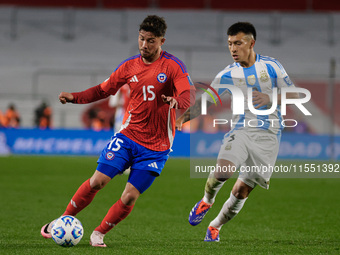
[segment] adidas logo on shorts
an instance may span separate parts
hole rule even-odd
[[[154,168],[158,169],[158,167],[156,163],[157,162],[153,162],[153,163],[148,164],[148,166]]]

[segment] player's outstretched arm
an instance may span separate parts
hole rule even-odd
[[[90,88],[84,91],[80,92],[73,92],[71,93],[63,92],[59,95],[59,99],[62,104],[69,102],[76,104],[85,104],[97,101],[101,99],[107,98],[110,94],[106,92],[102,89],[100,84],[98,85]]]
[[[68,102],[72,102],[74,98],[74,97],[71,93],[65,92],[61,92],[59,95],[59,100],[62,104],[66,104]]]

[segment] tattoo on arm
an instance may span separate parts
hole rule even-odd
[[[183,115],[183,123],[184,123],[199,116],[201,113],[201,99],[200,99],[196,101],[194,105],[189,108],[188,109]],[[214,103],[212,103],[208,101],[207,104],[207,108],[208,108]]]

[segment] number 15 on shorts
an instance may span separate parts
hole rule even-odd
[[[108,148],[108,150],[117,151],[121,148],[121,144],[125,143],[124,142],[123,140],[116,137],[109,143]]]

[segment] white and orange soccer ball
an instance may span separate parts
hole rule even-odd
[[[52,227],[51,232],[52,237],[55,242],[56,243],[61,246],[66,247],[70,247],[74,246],[78,244],[82,238],[84,233],[83,227],[81,223],[78,219],[73,216],[65,215],[66,216],[62,216],[56,220]]]

